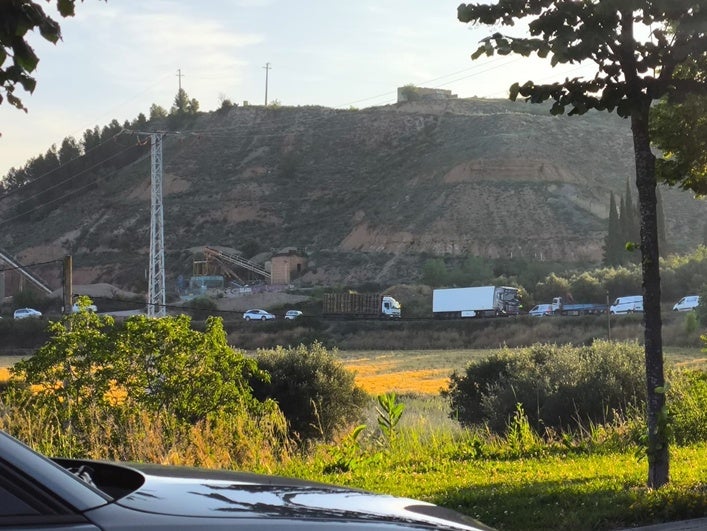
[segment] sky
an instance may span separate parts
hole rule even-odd
[[[590,72],[575,65],[562,65],[552,70],[547,61],[502,55],[473,61],[469,58],[481,39],[499,28],[462,25],[455,16],[459,0],[302,0],[298,2],[273,0],[85,0],[76,4],[76,16],[65,19],[57,16],[62,28],[62,39],[55,46],[33,33],[28,40],[41,60],[35,73],[37,88],[32,94],[16,90],[29,112],[25,113],[3,102],[0,106],[0,177],[12,167],[18,168],[70,135],[80,141],[85,130],[117,120],[122,123],[148,113],[153,102],[169,111],[180,85],[190,97],[198,100],[202,111],[216,110],[225,97],[236,103],[264,104],[267,84],[267,99],[285,106],[316,105],[337,108],[365,108],[395,103],[397,88],[406,85],[447,89],[461,97],[505,98],[512,82],[552,82]],[[37,0],[52,15],[54,5]]]

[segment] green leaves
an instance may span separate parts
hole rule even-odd
[[[20,85],[26,91],[32,94],[36,85],[36,80],[29,75],[36,70],[39,59],[32,48],[25,39],[28,33],[36,29],[45,40],[55,44],[61,39],[60,24],[46,14],[37,1],[29,0],[23,0],[19,2],[13,1],[4,1],[0,7],[0,61],[0,90],[4,90],[8,103],[22,110],[26,110],[20,98],[14,93],[16,85]],[[62,17],[74,16],[75,0],[56,0],[58,11]],[[7,67],[5,63],[8,58],[12,58],[12,64]],[[0,102],[4,101],[0,93]]]
[[[181,422],[195,423],[217,412],[226,413],[261,408],[252,397],[249,381],[264,376],[254,360],[228,346],[221,319],[208,318],[204,332],[191,330],[189,317],[183,315],[158,319],[136,316],[127,320],[122,328],[117,328],[112,317],[81,310],[50,324],[51,340],[39,349],[36,355],[15,365],[15,373],[29,384],[38,386],[37,393],[41,399],[54,402],[63,408],[68,419],[90,407],[109,408],[119,406],[144,408],[152,412],[167,411]]]
[[[397,424],[400,420],[405,408],[404,404],[398,402],[398,398],[394,392],[388,393],[377,397],[379,407],[375,408],[378,414],[377,420],[379,428],[389,442],[395,437]]]

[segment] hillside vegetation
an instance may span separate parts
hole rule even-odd
[[[420,276],[422,262],[434,256],[468,256],[597,264],[601,259],[603,239],[606,233],[610,191],[621,195],[634,174],[629,123],[615,117],[593,113],[574,119],[551,117],[545,107],[499,100],[464,99],[429,103],[414,103],[356,110],[339,110],[320,107],[232,107],[191,117],[165,137],[163,162],[166,263],[169,284],[180,275],[191,276],[193,261],[205,245],[221,245],[263,262],[281,248],[298,247],[310,254],[309,270],[297,281],[304,285],[410,282]],[[91,154],[91,164],[56,183],[51,174],[19,190],[0,204],[0,218],[3,222],[0,246],[28,265],[72,254],[76,283],[106,282],[127,290],[144,291],[149,248],[150,144],[116,125],[118,130],[110,145],[120,145],[120,156]],[[702,241],[705,205],[683,191],[665,189],[662,193],[668,242],[675,251],[689,251]],[[50,265],[40,271],[51,285],[60,285],[60,266]],[[143,126],[149,130],[171,130],[169,121],[151,121]]]

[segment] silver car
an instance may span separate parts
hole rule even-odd
[[[293,479],[237,472],[136,464],[129,466],[117,463],[67,459],[49,460],[0,430],[0,527],[7,529],[83,531],[144,530],[200,530],[204,529],[282,531],[288,530],[395,531],[430,530],[477,531],[490,529],[470,518],[450,510],[425,502]]]
[[[277,317],[273,314],[261,309],[252,309],[247,311],[243,314],[243,318],[247,321],[254,320],[266,321],[267,320],[273,320]]]
[[[21,308],[14,311],[14,319],[37,318],[41,318],[42,314],[41,312],[32,308]]]

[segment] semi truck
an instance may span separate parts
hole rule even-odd
[[[399,302],[391,296],[379,294],[337,293],[325,293],[323,300],[323,316],[328,317],[373,318],[401,318],[401,306]]]
[[[604,304],[593,304],[589,303],[585,304],[568,303],[561,297],[554,297],[552,304],[552,312],[556,315],[564,315],[573,316],[595,314],[593,315],[605,314],[608,310],[608,305]]]
[[[480,287],[452,288],[438,289],[433,290],[433,313],[436,318],[491,317],[518,315],[520,304],[517,288],[504,286],[482,286]]]

